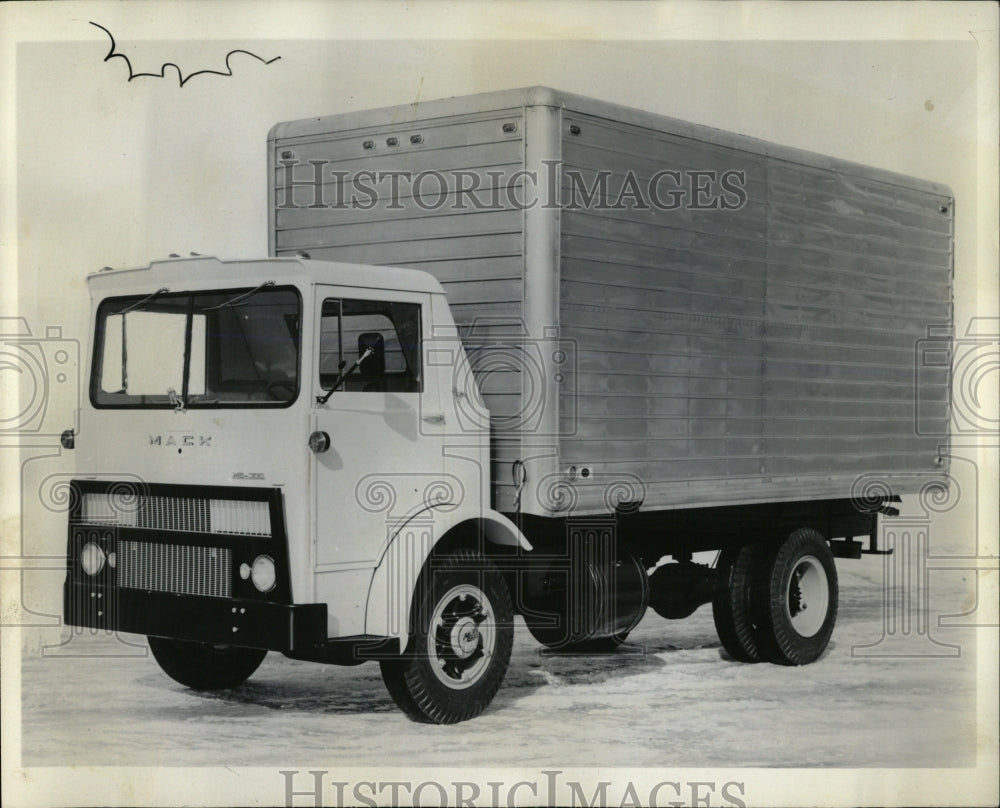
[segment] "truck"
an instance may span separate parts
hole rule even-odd
[[[62,436],[78,461],[69,508],[65,619],[69,625],[146,635],[153,655],[167,675],[194,690],[237,687],[272,650],[295,659],[346,665],[377,661],[392,700],[413,720],[449,724],[480,715],[497,693],[509,663],[516,624],[552,653],[614,653],[648,611],[676,620],[709,603],[726,659],[798,666],[820,659],[835,627],[838,599],[836,559],[892,551],[879,544],[879,519],[893,516],[901,496],[947,485],[950,382],[947,361],[916,366],[916,345],[952,323],[954,195],[942,185],[542,87],[535,87],[280,123],[267,136],[269,257],[231,262],[195,254],[89,275],[92,329],[79,425]]]

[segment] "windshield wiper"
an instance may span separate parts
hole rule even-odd
[[[173,387],[167,389],[168,402],[174,407],[175,411],[182,412],[186,409],[185,403],[182,397],[178,395]]]
[[[275,286],[275,283],[272,279],[261,284],[257,287],[234,298],[214,306],[201,308],[202,311],[212,311],[226,307],[232,306],[252,296],[263,289]]]
[[[318,404],[325,404],[331,396],[361,364],[366,359],[374,353],[373,347],[368,347],[346,372],[341,373],[331,388],[325,395],[315,397]]]
[[[163,287],[154,292],[141,300],[131,305],[120,311],[113,313],[119,315],[124,315],[145,305],[163,294],[169,292],[169,288]]]

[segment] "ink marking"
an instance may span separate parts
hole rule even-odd
[[[122,58],[128,66],[129,72],[128,81],[141,77],[152,77],[165,78],[166,67],[173,67],[178,71],[179,84],[181,88],[193,77],[204,74],[208,74],[232,77],[233,73],[229,61],[232,54],[241,53],[253,57],[265,65],[269,65],[282,57],[278,56],[267,60],[249,51],[242,49],[232,49],[225,55],[226,70],[222,71],[207,69],[198,70],[185,76],[182,70],[177,64],[170,62],[162,63],[159,73],[134,72],[129,58],[125,54],[117,52],[117,46],[113,35],[107,28],[91,20],[90,24],[103,30],[108,36],[111,42],[111,47],[103,61],[107,62],[112,58]]]

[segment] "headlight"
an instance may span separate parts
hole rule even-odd
[[[261,555],[254,560],[251,570],[251,578],[254,585],[260,592],[267,592],[274,588],[276,581],[276,574],[274,562],[269,556]]]
[[[98,574],[104,566],[105,560],[105,553],[95,542],[87,542],[82,548],[80,554],[80,562],[83,569],[87,574],[92,576]]]

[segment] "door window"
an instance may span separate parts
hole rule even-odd
[[[421,392],[422,378],[420,363],[420,305],[413,303],[328,298],[324,300],[321,313],[319,371],[320,383],[323,389],[329,390],[341,380],[336,389],[357,392]]]

